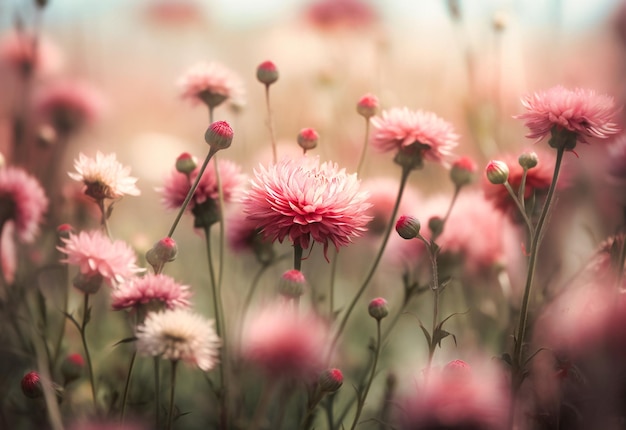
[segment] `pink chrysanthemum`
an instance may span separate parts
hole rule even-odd
[[[353,238],[361,235],[371,217],[365,213],[371,205],[367,201],[368,193],[359,190],[359,181],[356,174],[347,174],[344,169],[339,170],[336,164],[327,162],[320,164],[318,158],[302,157],[298,159],[284,159],[267,167],[262,166],[255,171],[256,179],[252,181],[252,187],[244,201],[244,209],[250,219],[254,220],[268,238],[282,242],[287,236],[294,245],[307,249],[311,239],[324,245],[325,255],[330,242],[337,249],[350,243]]]
[[[152,309],[152,305],[169,309],[182,308],[186,308],[190,306],[190,301],[191,293],[188,286],[180,284],[170,277],[162,274],[148,274],[142,277],[134,278],[115,289],[111,292],[112,304],[112,309],[117,310],[131,308],[135,308],[144,305]]]
[[[233,104],[242,105],[245,103],[243,85],[237,75],[219,63],[213,62],[209,63],[201,63],[197,64],[188,70],[178,81],[178,85],[181,89],[182,97],[190,100],[193,102],[203,102],[214,106],[225,100],[229,99]]]
[[[525,120],[525,125],[529,128],[530,132],[526,137],[539,140],[551,134],[554,129],[565,129],[576,134],[576,140],[586,143],[588,138],[605,139],[619,132],[619,128],[613,119],[616,111],[613,98],[606,95],[600,95],[591,90],[581,89],[569,90],[561,86],[556,86],[546,91],[525,96],[521,101],[527,112],[516,116],[516,118]]]
[[[40,37],[37,44],[37,51],[35,51],[35,46],[32,34],[22,31],[14,31],[4,35],[0,41],[0,67],[10,69],[16,73],[24,76],[28,76],[32,73],[44,74],[54,72],[60,68],[61,62],[60,54],[56,46],[46,39]]]
[[[166,178],[164,185],[158,191],[162,193],[162,201],[165,207],[169,209],[175,209],[181,207],[192,184],[195,180],[201,168],[197,166],[188,176],[175,170],[173,170],[168,178]],[[235,163],[229,160],[220,159],[218,164],[224,200],[227,203],[237,200],[241,196],[243,185],[247,178],[241,171],[241,167]],[[206,168],[200,180],[193,197],[188,206],[188,210],[192,210],[195,205],[203,203],[208,200],[218,201],[219,193],[215,169],[215,165],[212,161]]]
[[[74,161],[74,166],[77,172],[68,172],[68,175],[73,179],[79,182],[83,182],[85,186],[85,194],[97,200],[119,198],[127,194],[135,196],[140,195],[140,191],[135,184],[138,179],[130,176],[130,168],[124,166],[117,161],[115,153],[105,155],[98,151],[95,158],[90,158],[81,153],[79,154],[79,158]]]
[[[329,328],[327,324],[314,314],[296,310],[288,304],[274,304],[250,315],[247,319],[243,328],[241,344],[243,358],[264,371],[271,377],[306,378],[315,375],[325,367],[325,355],[328,351],[329,337]]]
[[[18,238],[23,242],[29,243],[33,241],[38,233],[41,222],[48,207],[48,201],[43,189],[37,180],[22,169],[8,166],[10,167],[0,168],[0,229],[6,221],[13,221]]]
[[[420,111],[412,111],[405,107],[383,111],[381,116],[372,117],[371,121],[373,128],[373,132],[371,141],[373,146],[381,152],[419,151],[423,159],[447,165],[447,160],[452,154],[452,150],[458,145],[458,136],[454,131],[452,125],[431,112]]]
[[[126,242],[119,240],[113,242],[99,230],[88,232],[83,231],[77,234],[70,233],[68,238],[62,238],[63,245],[56,248],[67,256],[61,262],[78,266],[81,274],[89,277],[99,275],[109,284],[122,283],[143,270],[136,266],[136,256],[134,252]]]

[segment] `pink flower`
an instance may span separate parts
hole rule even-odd
[[[48,74],[57,71],[61,65],[60,53],[54,44],[45,38],[39,37],[37,45],[37,52],[34,48],[35,45],[32,34],[22,31],[14,31],[4,35],[0,41],[0,67],[12,70],[16,74],[26,77],[32,73],[43,74]]]
[[[251,313],[244,325],[241,343],[243,358],[266,372],[270,377],[307,378],[316,374],[324,368],[325,355],[328,351],[329,336],[330,334],[328,325],[314,314],[297,310],[286,304],[273,304],[255,313]]]
[[[306,12],[308,20],[314,25],[322,30],[340,28],[352,28],[356,29],[368,26],[376,22],[378,18],[378,14],[367,2],[360,0],[318,0],[309,6]]]
[[[144,276],[131,279],[112,291],[111,295],[113,310],[119,310],[129,308],[135,308],[146,305],[152,309],[152,305],[169,309],[182,308],[186,308],[190,306],[190,301],[191,293],[188,286],[179,284],[172,278],[166,275],[160,274],[148,274]]]
[[[446,165],[448,159],[452,154],[452,150],[458,145],[458,136],[454,131],[452,125],[433,113],[420,110],[412,111],[406,108],[395,108],[382,112],[382,116],[372,117],[371,122],[373,126],[372,145],[381,152],[401,152],[410,155],[415,154],[424,159]]]
[[[70,233],[68,238],[62,238],[63,245],[56,248],[67,256],[61,262],[78,266],[81,274],[89,277],[99,275],[103,277],[105,281],[111,285],[115,283],[122,283],[143,270],[136,266],[136,255],[126,242],[119,240],[113,242],[99,230],[88,232],[82,231],[78,234]]]
[[[81,153],[79,154],[79,158],[74,161],[74,166],[77,172],[68,172],[68,176],[76,181],[81,182],[85,185],[85,194],[97,200],[119,198],[127,194],[135,196],[140,195],[140,191],[135,184],[138,179],[130,176],[130,168],[124,166],[117,161],[115,153],[105,155],[98,151],[95,158],[90,158]]]
[[[240,80],[235,74],[219,63],[213,62],[211,63],[199,63],[188,70],[178,81],[178,85],[181,89],[182,97],[196,103],[203,102],[210,106],[217,106],[223,101],[228,99],[235,104],[244,105],[244,94],[243,85]]]
[[[275,255],[273,248],[273,242],[266,239],[257,226],[255,221],[248,219],[247,215],[239,210],[235,210],[229,218],[229,222],[227,222],[227,240],[230,247],[235,253],[249,252],[254,254],[259,262],[263,264],[267,264],[274,259]]]
[[[616,111],[613,98],[605,95],[599,95],[591,90],[581,89],[569,90],[561,86],[556,86],[544,92],[528,95],[522,99],[522,104],[528,112],[516,116],[516,118],[525,120],[525,125],[529,128],[530,132],[526,137],[539,140],[544,138],[555,130],[566,129],[575,134],[578,141],[587,142],[588,138],[605,139],[619,132],[619,128],[613,119]]]
[[[325,256],[330,241],[336,248],[349,244],[353,238],[361,235],[370,219],[366,212],[370,205],[367,201],[367,193],[359,190],[359,182],[355,174],[348,175],[344,169],[340,170],[336,164],[325,162],[320,165],[319,158],[302,157],[298,159],[284,159],[267,167],[261,166],[255,173],[256,179],[252,181],[252,187],[244,201],[244,210],[250,219],[254,220],[268,238],[282,242],[287,236],[294,245],[307,249],[311,239],[324,245]]]
[[[48,207],[48,201],[43,189],[37,180],[22,169],[9,166],[0,169],[0,229],[8,221],[14,221],[17,236],[23,242],[29,243],[33,241],[39,232],[39,226]]]

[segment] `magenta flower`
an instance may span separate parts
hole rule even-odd
[[[371,122],[373,126],[372,145],[381,152],[395,152],[406,157],[415,157],[416,168],[420,168],[423,159],[447,165],[447,160],[452,154],[452,150],[458,145],[458,136],[454,131],[452,125],[433,113],[420,110],[412,111],[406,108],[395,108],[382,112],[382,116],[372,117]]]
[[[0,230],[7,221],[14,222],[17,235],[21,242],[29,243],[33,241],[37,235],[44,215],[48,207],[48,201],[43,189],[37,180],[21,168],[13,167],[0,168]]]
[[[122,283],[143,270],[136,266],[136,256],[134,252],[126,242],[119,240],[113,242],[99,230],[88,232],[83,231],[78,234],[70,233],[68,238],[62,238],[63,245],[56,248],[67,256],[61,262],[78,266],[81,274],[87,277],[100,276],[109,284]]]
[[[330,242],[337,249],[350,243],[353,238],[361,235],[371,217],[365,213],[371,205],[367,202],[368,193],[359,190],[359,182],[355,174],[348,175],[344,169],[340,170],[336,164],[325,162],[320,165],[318,158],[302,157],[298,159],[284,159],[268,167],[261,166],[255,173],[256,179],[252,181],[252,187],[244,201],[244,210],[248,215],[249,219],[254,220],[268,238],[282,242],[287,237],[296,245],[305,249],[309,247],[311,239],[324,245],[325,256]]]
[[[213,107],[228,99],[233,103],[240,105],[245,104],[243,85],[238,77],[231,71],[219,63],[214,62],[210,63],[199,63],[191,68],[179,79],[178,84],[181,90],[182,97],[196,103],[201,102],[206,103],[208,106]]]
[[[112,304],[112,309],[117,310],[132,308],[137,308],[143,305],[152,308],[153,305],[159,308],[173,309],[190,307],[190,301],[191,293],[188,286],[180,284],[170,277],[162,274],[147,274],[146,276],[134,278],[115,289],[111,292]]]
[[[523,105],[528,112],[516,116],[516,118],[525,120],[525,124],[530,130],[526,137],[539,140],[558,131],[566,130],[572,133],[575,138],[573,145],[578,141],[588,143],[587,138],[605,139],[620,132],[619,128],[613,119],[616,111],[613,98],[606,95],[599,95],[591,90],[581,89],[569,90],[561,86],[556,86],[544,92],[531,94],[521,99]],[[566,145],[565,149],[574,149]],[[558,145],[558,141],[550,145]]]

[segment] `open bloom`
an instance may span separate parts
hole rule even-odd
[[[195,365],[204,371],[209,371],[218,363],[219,349],[221,342],[214,329],[214,322],[185,309],[177,309],[158,312],[148,313],[144,323],[137,328],[137,350],[140,355],[159,356],[167,360],[176,361],[181,360],[191,365]]]
[[[284,159],[268,167],[261,166],[255,171],[256,179],[252,181],[252,187],[244,201],[244,210],[250,219],[254,220],[268,238],[282,242],[288,236],[294,245],[307,249],[311,239],[324,245],[325,255],[330,242],[337,248],[349,244],[353,237],[360,236],[371,217],[365,213],[371,205],[367,201],[368,194],[359,190],[359,183],[356,174],[347,174],[344,169],[339,170],[336,164],[327,162],[320,164],[318,158],[302,157],[298,159]]]
[[[134,278],[112,291],[111,295],[113,310],[119,310],[129,308],[135,308],[144,305],[149,307],[153,306],[162,307],[169,309],[182,308],[186,308],[190,306],[189,298],[192,296],[188,286],[180,284],[170,277],[162,274],[147,274],[146,276]]]
[[[244,93],[243,86],[239,78],[231,71],[221,64],[214,62],[209,63],[199,63],[191,68],[179,79],[178,84],[181,90],[182,98],[189,99],[194,102],[203,102],[210,106],[216,106],[225,100],[230,99],[232,103],[240,104],[244,104]]]
[[[68,175],[73,179],[79,182],[83,182],[85,186],[85,194],[97,200],[119,198],[127,194],[135,196],[140,195],[140,191],[135,185],[137,178],[129,176],[130,168],[122,165],[116,160],[116,155],[113,153],[105,155],[98,151],[95,158],[90,158],[81,153],[79,154],[79,158],[74,161],[74,166],[77,172],[69,172]]]

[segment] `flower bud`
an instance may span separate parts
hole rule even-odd
[[[178,172],[188,175],[193,172],[197,165],[197,159],[190,154],[185,152],[178,156],[176,160],[175,167]]]
[[[527,170],[531,169],[537,166],[538,162],[538,157],[536,153],[535,152],[531,152],[529,153],[524,153],[519,156],[518,161],[521,167],[522,167]]]
[[[418,236],[421,226],[419,221],[417,218],[410,216],[402,215],[397,221],[395,227],[396,231],[402,238],[407,240],[412,239]]]
[[[462,157],[453,163],[450,172],[450,178],[457,188],[468,184],[472,182],[477,168],[476,164],[471,158],[467,157]]]
[[[230,147],[232,142],[234,133],[230,125],[225,121],[216,121],[211,124],[207,130],[205,134],[205,141],[212,149],[217,150],[221,150]]]
[[[357,104],[357,112],[362,116],[368,119],[377,114],[379,103],[377,97],[371,94],[366,94],[361,98]]]
[[[41,398],[43,395],[43,389],[40,376],[37,372],[31,371],[24,376],[21,381],[21,387],[23,394],[27,397],[32,399]]]
[[[267,86],[271,85],[278,80],[279,74],[276,66],[273,62],[269,61],[265,61],[257,67],[256,76],[259,81]]]
[[[379,297],[374,299],[369,302],[368,309],[369,315],[378,321],[384,318],[388,315],[388,311],[387,302],[384,298]]]
[[[165,237],[157,242],[146,254],[146,259],[151,266],[155,266],[169,262],[174,261],[177,255],[177,245],[174,239],[170,237]]]
[[[429,219],[428,224],[429,229],[433,238],[433,239],[439,236],[440,236],[443,231],[444,227],[444,221],[441,217],[437,216],[434,216]]]
[[[319,387],[322,392],[331,393],[336,391],[342,386],[343,382],[343,374],[339,369],[335,368],[325,370],[319,377],[318,382]]]
[[[296,299],[302,295],[307,284],[305,277],[301,271],[293,269],[285,272],[281,277],[278,288],[280,294],[288,298]]]
[[[443,371],[444,375],[449,377],[460,378],[471,373],[471,368],[469,364],[462,360],[456,360],[452,361],[445,365]]]
[[[71,232],[72,233],[73,231],[73,227],[69,224],[62,224],[57,227],[57,236],[60,238],[68,238]]]
[[[74,353],[67,356],[64,360],[61,365],[61,373],[64,379],[64,385],[65,385],[78,379],[82,376],[84,372],[85,364],[83,357],[78,353]]]
[[[87,275],[80,273],[73,279],[73,286],[82,292],[86,294],[94,294],[98,292],[102,284],[103,280],[103,276],[98,273],[93,275]]]
[[[306,152],[308,150],[314,149],[317,145],[319,139],[319,135],[314,129],[310,128],[303,128],[299,133],[297,137],[297,141],[299,146]]]
[[[506,163],[501,161],[493,160],[487,164],[485,171],[487,178],[491,183],[497,185],[506,183],[508,179],[509,173],[509,169]]]

